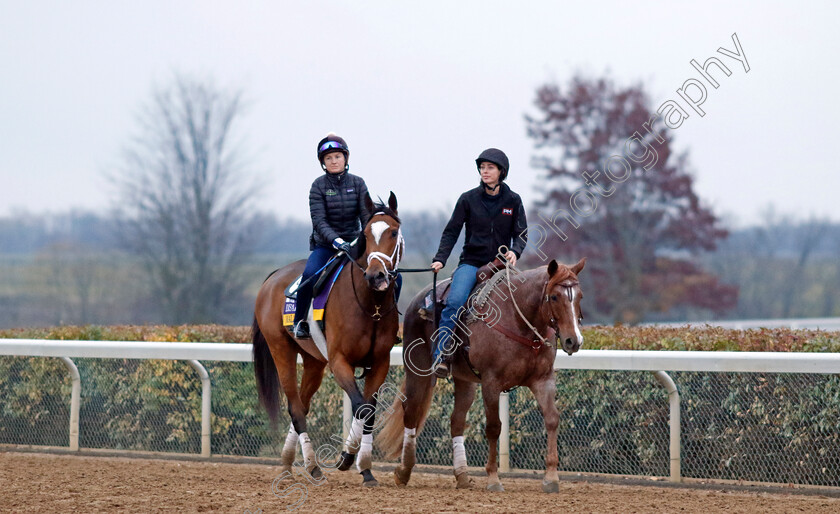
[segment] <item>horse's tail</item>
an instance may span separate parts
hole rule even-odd
[[[401,390],[402,395],[397,395],[391,407],[387,421],[377,436],[377,443],[388,459],[395,459],[400,456],[403,444],[405,404],[415,405],[418,424],[416,434],[420,435],[430,408],[434,390],[435,380],[428,381],[427,377],[419,377],[412,375],[407,371]]]
[[[266,340],[261,331],[255,315],[253,322],[251,334],[252,338],[253,361],[259,399],[266,410],[272,423],[276,424],[279,416],[280,402],[279,394],[280,384],[277,370]]]

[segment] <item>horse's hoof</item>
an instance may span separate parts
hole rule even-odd
[[[374,477],[369,469],[367,469],[361,472],[364,480],[362,485],[366,487],[375,487],[379,485],[378,481]]]
[[[500,482],[495,482],[497,483],[492,483],[488,484],[486,488],[488,491],[499,492],[504,492],[504,488]]]
[[[316,465],[310,470],[309,471],[310,476],[315,479],[319,479],[323,477],[323,473],[320,468]]]
[[[559,493],[559,482],[555,481],[542,481],[542,488],[543,492],[548,493]]]
[[[472,487],[473,483],[471,479],[466,471],[455,474],[456,480],[456,489],[467,489]]]
[[[352,466],[355,461],[356,454],[350,454],[344,451],[342,451],[337,465],[337,469],[341,471],[347,471]]]
[[[411,472],[410,470],[407,470],[401,467],[397,467],[394,471],[394,479],[397,486],[406,486],[409,481]]]

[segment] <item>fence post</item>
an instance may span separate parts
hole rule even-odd
[[[510,471],[510,464],[509,460],[510,446],[509,417],[509,393],[503,391],[500,395],[499,406],[499,414],[501,421],[501,430],[499,440],[499,471],[504,472]]]
[[[202,410],[201,433],[201,456],[207,458],[211,456],[211,384],[208,373],[201,363],[196,360],[188,360],[189,364],[197,371],[202,382]]]
[[[60,357],[70,372],[72,382],[71,393],[70,418],[69,425],[69,449],[72,451],[79,451],[79,424],[80,402],[80,374],[74,362],[69,357]]]
[[[669,399],[670,423],[670,482],[681,482],[681,460],[680,411],[680,400],[678,391],[676,385],[669,375],[663,371],[657,371],[653,373],[659,382],[668,392]]]

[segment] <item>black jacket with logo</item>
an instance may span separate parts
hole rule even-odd
[[[445,264],[460,234],[462,225],[466,225],[466,233],[464,246],[459,262],[481,267],[491,261],[497,256],[499,246],[504,245],[514,252],[518,259],[525,247],[527,239],[527,224],[525,212],[520,196],[502,182],[498,194],[499,198],[493,198],[486,194],[482,185],[463,193],[458,200],[451,217],[443,232],[438,251],[433,260]]]
[[[331,247],[334,240],[339,237],[349,243],[358,236],[371,217],[364,206],[364,197],[368,190],[364,181],[361,177],[345,172],[335,175],[327,173],[317,178],[312,184],[309,195],[310,212],[313,228],[310,238],[310,251],[319,246]]]

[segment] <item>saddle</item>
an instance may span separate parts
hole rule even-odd
[[[333,260],[326,265],[319,275],[312,279],[316,281],[313,289],[311,314],[314,320],[317,321],[323,330],[323,321],[324,309],[331,290],[334,283],[344,266],[348,261],[346,257]],[[297,307],[297,293],[303,276],[298,276],[286,289],[284,293],[286,297],[283,310],[283,326],[291,331],[293,328],[295,314]]]
[[[332,273],[348,259],[345,255],[343,258],[332,259],[317,276],[312,279],[316,281],[313,287],[313,298],[317,296],[323,289]],[[284,293],[287,298],[296,299],[298,290],[302,280],[302,275],[299,275],[294,281],[290,283],[284,291]]]
[[[504,269],[504,265],[498,258],[476,270],[476,283],[471,292],[469,297],[477,297],[472,302],[483,307],[490,293],[503,276],[496,273]],[[434,322],[435,316],[439,319],[449,294],[451,285],[451,278],[445,280],[438,284],[437,297],[433,299],[433,290],[430,289],[423,301],[423,305],[419,310],[419,315],[423,320]],[[476,317],[467,315],[465,320],[462,313],[462,320],[468,324],[477,321]],[[434,303],[435,311],[431,310]],[[469,298],[466,305],[470,304]]]

